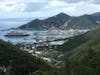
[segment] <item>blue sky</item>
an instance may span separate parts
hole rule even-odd
[[[91,14],[95,12],[100,12],[100,0],[0,0],[0,18],[28,18],[26,17],[30,18],[28,17],[40,18],[40,17],[44,18],[57,14],[61,12],[63,12],[70,15],[75,16],[79,16],[85,14]]]

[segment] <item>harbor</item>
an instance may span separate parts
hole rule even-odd
[[[51,29],[47,30],[39,30],[41,31],[37,30],[16,30],[4,31],[0,31],[0,32],[2,36],[1,35],[0,39],[4,39],[3,40],[12,42],[13,44],[20,43],[31,43],[29,42],[33,43],[37,43],[39,45],[43,45],[41,46],[45,45],[49,45],[47,44],[51,45],[55,44],[59,45],[63,44],[66,38],[69,38],[77,35],[82,34],[88,31],[90,31],[85,29],[85,30],[74,29],[76,30],[72,29],[66,30],[62,30],[54,28]]]
[[[72,29],[66,30],[62,30],[54,28],[51,29],[51,28],[48,30],[42,31],[40,31],[36,30],[38,31],[34,30],[26,30],[28,31],[24,30],[13,30],[13,33],[11,29],[11,31],[9,31],[9,35],[7,30],[6,32],[5,32],[2,37],[7,38],[5,39],[9,39],[4,41],[6,41],[13,44],[23,50],[28,51],[32,53],[34,53],[34,51],[37,47],[40,52],[42,50],[40,49],[45,50],[41,48],[56,46],[54,47],[64,44],[67,40],[68,42],[68,38],[81,34],[85,33],[86,32],[90,30],[83,30],[75,29],[77,30]],[[7,35],[9,36],[4,36]],[[24,35],[26,36],[23,36]]]

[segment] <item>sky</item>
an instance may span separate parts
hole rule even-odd
[[[52,16],[57,14],[61,12],[63,12],[69,15],[74,16],[79,16],[85,14],[91,14],[96,12],[100,12],[100,0],[0,0],[0,16],[1,20],[3,18],[28,18],[32,17],[37,18],[43,18]]]

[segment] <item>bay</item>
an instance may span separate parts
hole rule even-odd
[[[31,35],[29,36],[25,37],[27,36],[19,37],[7,37],[3,35],[8,34],[6,33],[10,32],[10,30],[6,30],[4,29],[14,28],[19,26],[28,22],[29,21],[24,20],[26,21],[19,21],[13,20],[15,21],[0,21],[0,39],[4,40],[5,41],[10,41],[14,43],[25,42],[35,42],[35,39],[32,38],[34,37],[33,33],[37,32],[41,32],[38,30],[16,30],[21,32],[25,32],[29,34]],[[3,30],[5,31],[2,31]]]

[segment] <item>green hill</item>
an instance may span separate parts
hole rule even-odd
[[[64,69],[65,71],[65,75],[100,75],[100,27],[98,28],[97,28],[94,30],[90,31],[85,34],[81,35],[80,37],[78,35],[77,38],[75,37],[72,38],[72,40],[70,40],[71,42],[70,47],[68,48],[67,47],[67,46],[66,42],[63,46],[64,48],[65,46],[64,51],[68,51],[67,48],[70,51],[66,53],[64,57],[65,65],[66,65]],[[82,42],[80,39],[81,38],[83,40],[86,40]],[[76,40],[77,41],[72,41],[73,40],[75,40],[76,39]],[[74,47],[73,46],[73,42],[74,43]],[[77,39],[79,38],[79,39],[78,41]],[[73,47],[73,48],[72,49],[71,46]]]
[[[48,28],[53,27],[63,29],[69,29],[71,28],[78,29],[76,28],[81,29],[88,29],[96,27],[99,25],[100,25],[100,14],[99,16],[100,12],[98,13],[96,13],[89,15],[85,14],[87,15],[78,16],[76,17],[70,16],[64,13],[60,13],[54,16],[50,17],[46,19],[41,20],[37,19],[33,20],[30,22],[23,25],[17,28],[22,29],[32,29],[39,30],[50,29]]]
[[[72,18],[70,22],[69,22],[67,27],[70,28],[75,28],[76,29],[77,28],[82,29],[95,28],[93,27],[97,26],[96,19],[97,21],[96,17],[95,17],[91,15],[83,15],[81,16]],[[66,24],[66,23],[65,22],[65,24]]]
[[[36,19],[26,24],[19,27],[17,28],[22,29],[33,29],[38,30],[49,29],[50,27],[54,27],[58,28],[64,24],[70,17],[71,16],[64,14],[66,13],[60,13],[56,15],[43,20]]]
[[[0,40],[0,68],[2,67],[6,67],[6,69],[8,68],[9,70],[9,68],[11,69],[6,72],[7,73],[9,73],[7,75],[10,73],[11,73],[10,75],[50,75],[54,75],[58,72],[56,72],[56,68],[53,66],[43,61],[43,60],[33,56],[27,52],[20,50],[14,46],[9,43],[3,42],[5,41]],[[5,75],[3,71],[0,69],[0,75]]]

